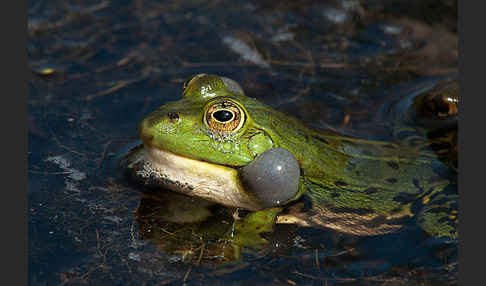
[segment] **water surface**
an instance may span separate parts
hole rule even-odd
[[[147,202],[140,189],[126,182],[111,162],[125,148],[137,140],[137,126],[143,117],[160,105],[179,98],[183,81],[196,73],[214,73],[238,80],[248,94],[317,128],[331,129],[364,137],[385,138],[389,135],[387,123],[375,121],[378,107],[387,103],[394,94],[405,95],[417,89],[425,79],[457,73],[457,1],[225,1],[33,1],[29,2],[28,55],[32,78],[29,83],[28,184],[29,214],[29,281],[31,285],[214,285],[230,284],[285,285],[428,285],[457,284],[457,248],[429,241],[419,230],[368,238],[348,236],[329,230],[280,226],[270,238],[271,246],[264,254],[247,251],[241,261],[224,264],[205,256],[200,259],[201,245],[194,245],[179,253],[169,253],[144,236],[146,223],[136,219],[137,208]]]

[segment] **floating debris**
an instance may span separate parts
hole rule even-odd
[[[115,216],[105,216],[104,219],[117,223],[121,223],[119,222],[123,221],[123,219],[119,217]]]
[[[222,42],[229,46],[230,49],[241,56],[243,59],[255,64],[263,68],[270,68],[269,63],[265,61],[259,53],[244,42],[242,40],[235,38],[231,36],[225,36]]]
[[[294,40],[295,34],[291,32],[285,31],[279,31],[278,33],[271,38],[271,41],[275,43],[289,41]]]
[[[64,182],[65,182],[66,188],[69,191],[71,191],[79,193],[80,191],[78,187],[78,182],[85,179],[87,177],[85,173],[82,172],[71,167],[71,163],[65,158],[59,155],[57,156],[49,157],[45,159],[45,161],[50,162],[57,164],[60,168],[68,173]]]
[[[323,14],[324,16],[327,20],[336,24],[341,24],[347,20],[348,19],[348,15],[345,11],[333,8],[329,8],[325,10],[324,10]]]
[[[68,176],[71,179],[75,181],[80,181],[86,178],[86,174],[75,169],[70,167],[70,162],[66,159],[63,157],[59,155],[60,156],[55,156],[46,158],[45,161],[52,162],[56,164],[62,169],[70,172]]]
[[[130,252],[128,255],[128,257],[129,259],[137,261],[137,262],[141,262],[141,258],[140,254],[134,253],[135,252]]]
[[[379,27],[381,28],[381,29],[385,34],[394,35],[399,35],[402,31],[402,27],[394,25],[383,25]]]
[[[39,76],[44,77],[44,78],[51,77],[55,75],[59,75],[65,73],[66,69],[66,67],[53,63],[34,63],[31,68],[32,72],[33,72]]]

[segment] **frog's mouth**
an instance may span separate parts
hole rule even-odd
[[[139,175],[153,179],[168,189],[191,196],[195,196],[227,206],[242,208],[253,211],[262,209],[261,203],[245,191],[239,178],[237,170],[230,167],[197,160],[186,157],[167,151],[145,145],[143,152],[143,169],[137,172]]]

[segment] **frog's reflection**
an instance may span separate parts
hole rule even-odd
[[[143,239],[148,239],[164,252],[181,255],[184,262],[199,262],[203,260],[211,260],[215,262],[222,262],[234,260],[232,247],[228,240],[222,239],[231,234],[233,223],[232,210],[225,207],[201,199],[167,191],[147,192],[143,193],[140,204],[137,210],[137,218],[140,228],[140,234]]]
[[[254,256],[261,257],[272,252],[276,254],[286,253],[291,245],[296,231],[296,225],[280,225],[271,229],[266,232],[256,231],[250,226],[246,225],[244,218],[252,214],[246,211],[230,208],[195,197],[191,197],[181,194],[165,190],[148,190],[142,194],[136,217],[139,227],[139,232],[141,237],[151,242],[164,252],[180,256],[183,262],[196,263],[205,262],[217,264],[239,260],[242,256],[243,248],[245,253],[250,253]]]

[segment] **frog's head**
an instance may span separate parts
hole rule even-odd
[[[281,204],[294,196],[297,191],[299,176],[299,167],[296,159],[287,151],[272,151],[265,156],[261,156],[265,151],[278,149],[278,139],[271,138],[271,130],[261,117],[269,117],[276,112],[253,99],[246,96],[240,86],[234,81],[228,78],[205,74],[198,74],[184,84],[182,99],[168,103],[147,116],[140,124],[139,133],[149,157],[160,162],[159,167],[164,169],[163,176],[173,181],[190,186],[191,194],[204,197],[224,204],[251,209],[258,209]],[[274,193],[283,193],[268,187],[284,177],[281,173],[286,163],[293,170],[291,195],[275,196]],[[276,171],[265,175],[266,179],[257,182],[253,179],[261,179],[263,172],[273,167]],[[258,192],[259,203],[253,203],[251,193]],[[236,192],[245,193],[238,198],[234,198]],[[288,185],[288,181],[283,181],[282,185]],[[255,158],[262,158],[257,164]],[[180,191],[178,186],[171,188]],[[276,187],[281,188],[277,182]]]
[[[182,99],[162,106],[144,119],[140,125],[140,136],[145,145],[197,160],[229,166],[242,166],[247,164],[260,154],[273,146],[271,138],[252,121],[251,113],[245,105],[254,101],[244,95],[242,90],[237,83],[230,79],[213,75],[201,74],[194,77],[184,84]]]

